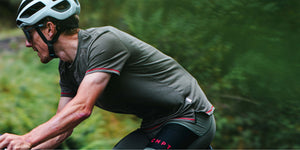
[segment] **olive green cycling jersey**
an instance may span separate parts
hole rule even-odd
[[[112,74],[110,81],[102,94],[97,100],[95,105],[108,111],[120,113],[133,114],[143,119],[142,128],[152,127],[167,121],[167,120],[179,118],[194,121],[195,116],[194,112],[204,112],[208,115],[213,114],[214,108],[207,98],[194,77],[190,74],[172,58],[164,54],[152,46],[122,31],[110,26],[105,27],[93,28],[79,31],[78,36],[79,42],[75,60],[71,63],[60,61],[59,65],[61,93],[61,97],[74,97],[84,76],[96,72],[104,72]]]

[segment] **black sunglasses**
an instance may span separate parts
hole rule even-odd
[[[31,42],[32,40],[32,38],[30,32],[32,29],[37,29],[44,26],[43,24],[38,24],[40,25],[36,25],[25,29],[26,28],[22,28],[23,31],[25,35],[28,42]]]

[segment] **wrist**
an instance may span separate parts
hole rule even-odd
[[[30,133],[26,133],[28,134],[23,135],[24,139],[28,144],[31,149],[34,145],[34,144],[31,137]]]

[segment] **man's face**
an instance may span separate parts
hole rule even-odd
[[[29,26],[31,27],[27,27],[23,28],[24,33],[26,37],[26,47],[32,47],[33,50],[37,52],[38,56],[40,57],[40,61],[43,63],[47,63],[53,59],[53,58],[49,56],[48,46],[47,45],[42,39],[38,33],[37,30],[41,30],[41,31],[45,36],[47,39],[45,32],[46,32],[46,28],[42,28],[42,29],[38,26]]]

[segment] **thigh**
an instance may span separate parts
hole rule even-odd
[[[150,142],[147,146],[148,148],[159,149],[207,149],[212,141],[213,138],[215,134],[215,130],[216,130],[214,117],[213,115],[209,116],[205,114],[201,113],[197,113],[196,116],[196,121],[195,123],[185,122],[179,122],[175,121],[169,122],[160,130],[158,134],[156,134],[154,138],[152,138]]]
[[[177,122],[170,122],[165,125],[154,130],[148,131],[147,132],[140,129],[136,130],[125,137],[113,148],[116,149],[144,149],[145,147],[149,149],[200,149],[198,148],[204,149],[208,148],[214,136],[216,130],[214,116],[208,116],[196,114],[196,123],[190,124],[191,123],[185,124],[181,124]]]
[[[113,149],[144,149],[149,142],[149,138],[148,137],[142,130],[138,129],[125,136],[121,141],[120,141],[117,143]]]
[[[185,149],[197,139],[200,137],[187,128],[181,125],[173,123],[171,123],[166,125],[165,125],[155,137],[151,139],[149,145],[148,143],[147,148],[158,149]]]

